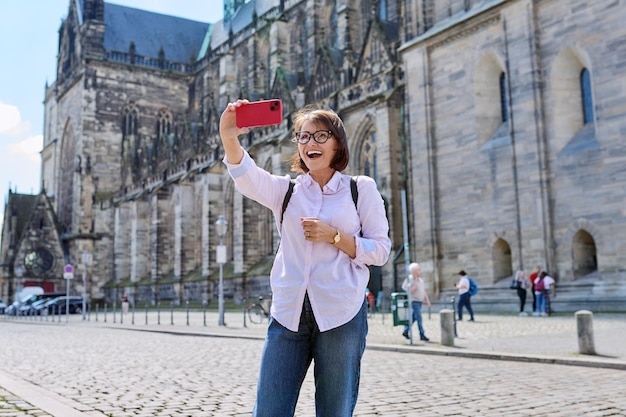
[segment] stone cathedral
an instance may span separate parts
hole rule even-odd
[[[408,262],[420,262],[431,299],[446,303],[453,295],[458,270],[466,270],[482,288],[472,303],[477,311],[516,311],[516,295],[508,286],[517,269],[529,272],[537,265],[557,280],[554,311],[625,311],[626,289],[626,59],[626,4],[625,0],[225,0],[221,22],[194,21],[121,6],[99,0],[71,0],[58,32],[57,79],[45,88],[41,186],[39,195],[8,193],[2,237],[1,282],[2,298],[9,299],[21,285],[42,285],[47,291],[64,289],[64,265],[76,267],[71,292],[86,295],[92,302],[113,301],[127,293],[135,303],[216,301],[218,274],[216,246],[225,244],[228,258],[223,267],[226,299],[235,303],[269,293],[269,271],[279,240],[272,212],[236,192],[223,164],[218,131],[219,116],[228,102],[241,98],[283,100],[283,123],[253,130],[240,140],[259,165],[276,174],[289,174],[289,159],[293,152],[291,116],[299,107],[312,103],[334,109],[344,119],[352,156],[346,174],[373,176],[386,203],[393,253],[385,267],[371,269],[370,289],[387,297],[400,288]],[[226,235],[218,236],[215,224],[220,215],[228,221]]]

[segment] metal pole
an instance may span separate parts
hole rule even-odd
[[[69,286],[70,288],[69,281],[71,280],[67,279],[66,280],[66,323],[68,323],[69,319]]]
[[[458,337],[457,330],[457,326],[456,313],[457,315],[456,308],[455,298],[454,295],[451,299],[453,314],[454,333],[454,337]]]
[[[246,318],[246,309],[247,311],[246,304],[246,300],[244,297],[243,302],[243,327],[245,328],[247,327]]]
[[[405,279],[410,276],[409,266],[410,262],[409,257],[409,246],[407,208],[406,189],[401,190],[401,201],[403,216],[403,225],[404,247],[405,273]],[[408,311],[409,339],[411,346],[413,343],[412,321],[413,317],[411,293],[412,280],[409,280],[408,284],[407,293]],[[411,279],[413,279],[412,275]]]
[[[223,244],[223,239],[226,234],[228,222],[225,219],[223,215],[220,215],[215,223],[218,236],[219,236],[219,244],[216,251],[216,260],[219,265],[219,274],[218,297],[218,311],[219,315],[218,324],[220,326],[225,326],[224,315],[224,298],[223,275],[223,266],[226,261],[226,248]]]
[[[223,281],[223,264],[219,262],[219,274],[218,297],[218,309],[219,313],[218,326],[225,326],[224,319],[224,304]],[[221,247],[221,241],[220,244]]]
[[[82,320],[84,321],[86,317],[86,295],[87,297],[86,286],[87,264],[89,260],[89,255],[87,251],[84,251],[82,255],[83,270],[82,277],[83,284],[82,297]]]

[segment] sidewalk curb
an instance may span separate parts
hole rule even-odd
[[[446,347],[438,345],[441,349],[425,347],[421,345],[415,346],[402,346],[371,343],[367,343],[366,349],[391,352],[434,355],[442,356],[504,361],[525,362],[559,365],[621,370],[626,371],[626,362],[606,361],[592,359],[560,358],[538,355],[516,354],[497,352],[483,352],[468,350],[452,350],[456,347]],[[226,328],[222,331],[206,330],[202,332],[186,331],[171,329],[138,328],[113,326],[105,326],[111,329],[135,331],[177,335],[255,340],[265,340],[265,335],[241,334],[234,333],[240,328]]]
[[[589,359],[559,358],[536,355],[515,354],[495,352],[486,353],[482,352],[466,350],[462,351],[446,350],[441,350],[429,348],[424,348],[420,346],[413,347],[407,346],[397,346],[377,344],[368,344],[367,349],[382,351],[405,353],[413,353],[433,355],[491,360],[496,360],[520,362],[526,362],[572,366],[589,367],[596,368],[622,370],[626,371],[626,363],[613,361],[609,362]]]
[[[40,409],[53,416],[72,417],[106,417],[106,415],[86,405],[64,397],[54,392],[22,379],[4,372],[0,370],[0,386],[4,389],[20,398],[24,401]]]

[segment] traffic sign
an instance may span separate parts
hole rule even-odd
[[[64,271],[63,278],[69,280],[69,279],[73,279],[74,268],[73,265],[69,264],[68,264],[64,266]]]

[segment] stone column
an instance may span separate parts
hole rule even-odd
[[[593,325],[593,315],[592,311],[582,310],[575,313],[577,324],[577,328],[579,352],[581,354],[596,355],[594,344]]]
[[[454,310],[445,309],[440,311],[441,342],[442,345],[447,346],[454,346]]]

